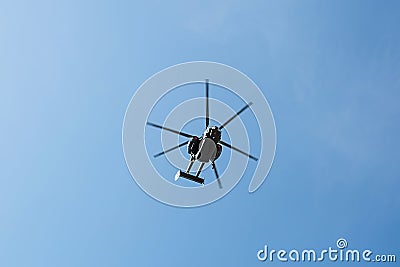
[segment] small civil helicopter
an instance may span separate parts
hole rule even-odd
[[[234,119],[251,106],[252,102],[248,103],[220,126],[209,126],[210,119],[209,118],[209,80],[205,79],[205,96],[206,101],[205,106],[205,124],[206,128],[204,132],[200,137],[153,123],[147,121],[147,125],[174,133],[191,139],[154,155],[155,158],[165,154],[181,147],[187,145],[187,151],[190,156],[189,164],[186,171],[178,170],[175,176],[175,182],[181,177],[203,185],[205,180],[199,176],[205,164],[211,161],[212,168],[214,171],[216,179],[220,188],[222,188],[222,186],[216,166],[215,161],[218,159],[222,152],[222,145],[246,156],[253,160],[257,161],[257,158],[221,140],[221,130],[229,124]],[[200,165],[195,175],[192,175],[190,172],[193,165],[196,160],[200,162]]]

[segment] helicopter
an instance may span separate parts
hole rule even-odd
[[[206,179],[199,177],[206,163],[211,162],[212,168],[214,171],[216,179],[220,188],[222,188],[222,186],[215,162],[220,156],[222,152],[222,145],[246,156],[255,161],[259,160],[254,156],[249,154],[240,149],[235,147],[228,143],[221,140],[222,133],[222,129],[226,127],[229,123],[252,105],[252,101],[248,103],[227,120],[219,126],[210,126],[209,105],[209,81],[207,78],[205,81],[205,130],[201,136],[193,135],[157,124],[148,121],[146,124],[150,126],[164,130],[189,138],[190,139],[173,147],[156,154],[153,156],[156,158],[181,147],[187,145],[187,153],[191,156],[186,171],[178,170],[175,176],[175,182],[181,177],[203,185],[205,180]],[[195,175],[191,174],[190,172],[195,161],[199,161],[200,165]]]

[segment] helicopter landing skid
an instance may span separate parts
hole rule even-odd
[[[179,169],[175,176],[175,181],[179,179],[181,177],[204,185],[204,179],[197,176],[192,175],[189,173],[184,172],[180,170]]]

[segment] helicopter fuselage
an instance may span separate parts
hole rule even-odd
[[[195,156],[195,159],[203,163],[212,162],[213,162],[216,157],[217,151],[217,147],[215,141],[208,137],[204,137],[200,142],[199,146],[199,150]]]
[[[222,147],[218,143],[221,139],[221,131],[215,126],[211,127],[207,127],[201,138],[197,137],[193,137],[191,141],[188,144],[188,152],[191,157],[191,161],[197,160],[202,163],[213,162],[218,158],[222,151]]]

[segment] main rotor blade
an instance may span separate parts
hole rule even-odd
[[[162,129],[167,130],[165,131],[169,131],[171,132],[188,138],[192,138],[196,136],[192,135],[179,131],[172,129],[159,125],[149,122],[147,122],[147,125]]]
[[[255,157],[235,147],[221,140],[220,142],[219,140],[219,143],[238,152],[249,157],[250,158],[256,161],[259,159]]]
[[[222,190],[222,185],[220,179],[219,180],[219,175],[217,171],[216,166],[214,162],[212,162],[212,169],[214,169],[214,174],[215,172],[216,179],[218,183],[220,189],[221,188]]]
[[[154,155],[154,158],[156,158],[164,154],[179,148],[182,146],[186,145],[189,141],[186,141],[178,145],[173,147],[161,152]]]
[[[207,78],[206,80],[206,128],[208,128],[209,124],[209,83]]]
[[[253,103],[251,102],[247,104],[234,115],[230,118],[218,128],[221,130],[222,129],[235,118],[241,113],[251,106]]]

